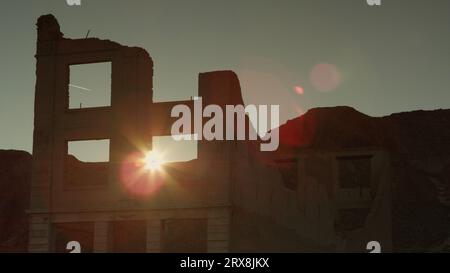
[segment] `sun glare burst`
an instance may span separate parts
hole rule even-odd
[[[154,171],[161,170],[162,166],[164,163],[164,161],[161,155],[161,154],[158,153],[154,151],[151,151],[147,152],[144,158],[144,168],[148,170]]]

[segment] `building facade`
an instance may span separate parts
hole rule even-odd
[[[193,100],[157,103],[153,102],[153,61],[145,50],[95,38],[77,39],[64,38],[57,20],[50,14],[38,19],[35,110],[31,202],[29,213],[29,252],[66,252],[68,242],[79,241],[82,252],[231,252],[365,251],[366,242],[374,240],[381,242],[385,250],[391,249],[389,156],[385,151],[368,148],[356,150],[322,151],[303,151],[290,156],[277,155],[272,158],[273,164],[265,164],[249,142],[199,140],[197,160],[166,164],[161,174],[153,175],[140,171],[133,161],[152,149],[152,137],[169,135],[172,123],[171,110],[174,105],[183,104],[193,108]],[[98,107],[70,107],[70,78],[72,66],[105,63],[111,65],[110,105]],[[215,104],[221,106],[243,104],[239,80],[232,71],[201,73],[198,81],[199,95],[205,104]],[[109,146],[109,162],[85,163],[70,158],[68,147],[70,142],[107,139]]]

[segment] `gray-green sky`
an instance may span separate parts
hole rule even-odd
[[[197,93],[197,76],[199,72],[233,69],[240,78],[245,104],[280,104],[281,123],[308,109],[321,106],[349,105],[366,114],[377,116],[408,110],[450,108],[450,0],[383,0],[380,7],[369,7],[364,0],[220,0],[160,0],[82,0],[82,7],[69,7],[64,0],[13,0],[0,2],[0,34],[1,40],[0,61],[0,149],[18,149],[31,151],[32,143],[35,71],[35,59],[36,19],[41,15],[51,13],[56,16],[66,37],[81,38],[90,30],[90,36],[113,40],[126,45],[143,47],[150,53],[155,63],[154,82],[154,97],[156,101],[185,99]],[[311,74],[317,64],[330,64],[337,68],[337,74],[322,75],[326,81],[331,79],[331,91],[325,92],[318,90],[327,88],[311,81],[324,79]]]

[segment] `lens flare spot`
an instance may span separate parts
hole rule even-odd
[[[310,80],[313,87],[319,91],[324,92],[329,92],[335,89],[340,85],[341,81],[341,76],[336,66],[332,64],[321,63],[323,64],[317,64],[312,70],[310,76]]]
[[[152,171],[157,171],[161,170],[162,166],[164,163],[164,162],[161,155],[155,151],[151,151],[147,152],[143,160],[144,160],[144,165],[145,169]]]
[[[304,93],[304,88],[300,86],[295,86],[294,88],[295,92],[299,95],[303,95]]]

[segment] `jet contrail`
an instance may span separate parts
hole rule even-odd
[[[90,89],[79,86],[71,84],[69,84],[69,86],[83,90],[88,91],[93,91]]]

